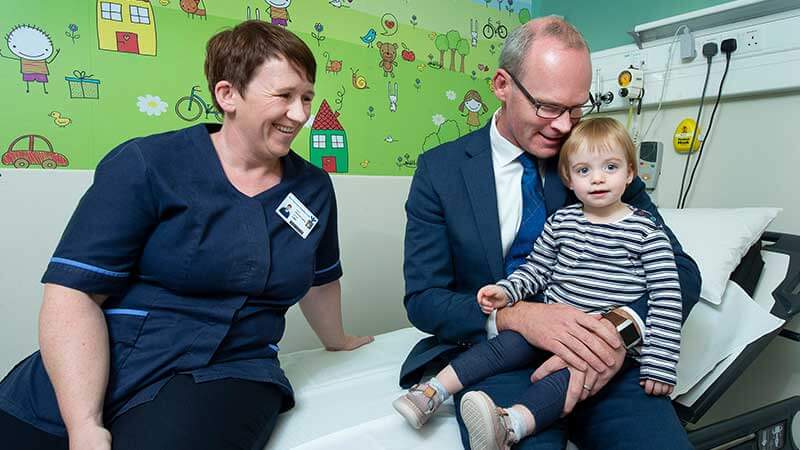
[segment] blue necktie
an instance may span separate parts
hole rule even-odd
[[[522,204],[522,217],[518,232],[505,258],[505,266],[506,276],[510,274],[523,263],[532,250],[535,241],[543,230],[547,214],[542,192],[542,187],[535,158],[525,151],[517,159],[523,167],[523,174],[521,180]]]

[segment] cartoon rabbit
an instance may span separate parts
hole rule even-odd
[[[478,35],[478,23],[477,19],[470,19],[470,24],[471,46],[473,47],[477,47]]]
[[[246,10],[246,18],[247,20],[251,20],[252,16],[251,15],[251,7],[247,5]],[[259,8],[255,8],[255,20],[261,20],[261,17]]]
[[[398,94],[399,89],[398,88],[398,83],[394,81],[394,89],[392,89],[392,83],[390,80],[387,85],[389,104],[389,108],[391,112],[396,112],[397,108]]]

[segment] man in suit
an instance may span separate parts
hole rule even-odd
[[[420,155],[408,198],[404,270],[406,289],[404,302],[410,321],[419,329],[434,335],[416,344],[401,369],[401,385],[407,388],[427,374],[434,374],[461,351],[506,329],[517,331],[535,346],[552,353],[552,357],[527,369],[496,375],[454,397],[457,408],[462,394],[470,390],[483,390],[500,406],[510,407],[532,381],[567,366],[570,371],[570,386],[563,412],[571,414],[553,426],[521,441],[515,448],[534,449],[563,449],[567,437],[583,449],[673,449],[692,448],[668,398],[624,390],[638,383],[609,383],[613,377],[639,377],[638,366],[624,360],[630,333],[621,333],[608,319],[588,315],[566,305],[522,302],[486,317],[476,302],[477,289],[505,277],[519,247],[516,237],[531,235],[521,219],[528,207],[524,203],[526,177],[536,171],[536,194],[548,214],[577,200],[560,181],[556,167],[561,145],[584,113],[591,82],[591,63],[588,49],[581,35],[561,18],[549,17],[531,21],[508,35],[493,82],[494,93],[502,104],[486,127]],[[675,253],[683,296],[683,319],[700,296],[699,268],[682,249],[672,233],[667,228]],[[637,177],[627,188],[623,201],[661,218],[645,190],[644,183]],[[648,299],[644,297],[631,308],[616,310],[617,315],[638,325],[632,328],[640,333]],[[538,171],[524,170],[521,155],[535,162]],[[529,251],[541,228],[535,231],[521,257]],[[468,446],[465,428],[459,416],[463,444]]]

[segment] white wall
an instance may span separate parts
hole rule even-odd
[[[0,374],[5,374],[14,364],[37,348],[37,317],[41,300],[42,286],[39,281],[68,220],[80,197],[91,182],[92,173],[83,171],[0,170],[0,283]]]
[[[783,211],[770,226],[770,230],[800,234],[800,202],[796,201],[800,185],[796,169],[800,163],[800,144],[796,134],[800,125],[800,93],[756,99],[752,98],[724,99],[718,109],[686,207],[726,207],[771,206],[782,207]],[[664,144],[663,170],[654,197],[659,206],[674,208],[677,201],[686,156],[676,153],[672,146],[672,137],[679,122],[684,118],[696,118],[698,102],[694,104],[664,107],[657,121],[646,140],[658,140]],[[705,104],[701,127],[704,135],[713,103]],[[653,115],[652,111],[643,111],[642,130]],[[625,124],[625,115],[618,113],[611,115]],[[694,158],[689,169],[694,165]]]
[[[339,234],[344,275],[341,281],[343,292],[343,318],[346,331],[359,334],[377,334],[410,326],[402,302],[404,287],[402,272],[403,239],[406,222],[404,206],[410,185],[411,177],[333,176],[339,210]],[[292,308],[287,315],[287,330],[280,344],[282,352],[320,347],[320,343],[302,316],[299,308]]]

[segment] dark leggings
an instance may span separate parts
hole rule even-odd
[[[107,425],[112,435],[112,450],[139,450],[160,449],[183,450],[262,450],[273,431],[284,395],[276,385],[235,379],[225,379],[201,383],[195,383],[190,375],[176,375],[165,385],[154,400],[131,409]],[[44,432],[0,410],[0,434],[4,440],[4,448],[19,450],[68,450],[67,439]]]
[[[549,354],[532,346],[519,334],[513,331],[502,331],[496,337],[473,346],[452,360],[451,365],[463,387],[468,387],[492,375],[538,365]],[[564,368],[531,385],[517,402],[528,408],[535,418],[537,430],[542,430],[557,420],[562,412],[569,382],[569,370]]]

